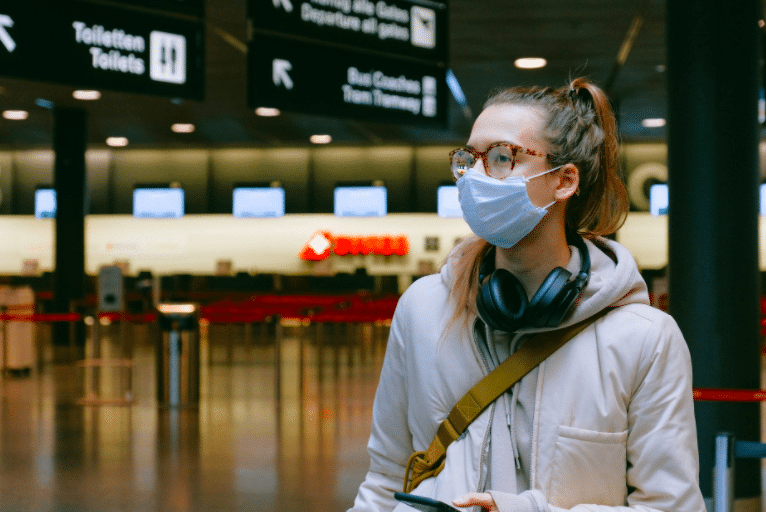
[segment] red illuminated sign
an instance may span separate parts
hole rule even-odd
[[[409,252],[409,245],[408,238],[404,235],[383,235],[367,236],[335,235],[327,231],[318,231],[308,241],[299,254],[300,259],[310,261],[320,261],[326,259],[332,254],[339,256],[354,255],[378,255],[389,256],[393,255],[404,256]]]

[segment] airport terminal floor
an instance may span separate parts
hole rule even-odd
[[[39,363],[29,371],[6,372],[0,381],[0,487],[3,511],[55,512],[64,511],[310,511],[317,512],[346,510],[351,504],[368,465],[366,443],[369,433],[372,403],[389,330],[385,323],[345,324],[200,324],[200,397],[197,407],[165,407],[158,402],[155,367],[158,341],[163,336],[156,323],[131,324],[101,320],[87,326],[85,354],[98,354],[96,361],[131,361],[126,365],[59,363],[51,339],[51,324],[37,324],[36,335]]]

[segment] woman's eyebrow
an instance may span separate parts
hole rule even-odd
[[[523,147],[518,144],[511,142],[507,140],[497,140],[497,141],[490,142],[490,143],[485,146],[488,148],[491,146],[503,144],[501,145],[508,145],[516,147]],[[468,149],[475,150],[476,148],[472,145],[467,143],[464,147]]]

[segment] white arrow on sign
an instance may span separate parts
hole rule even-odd
[[[289,61],[280,59],[273,59],[272,79],[275,86],[284,85],[286,89],[291,90],[293,87],[293,82],[288,73],[292,68],[292,65]]]
[[[13,27],[14,23],[12,19],[7,15],[0,15],[0,40],[9,52],[13,52],[16,47],[16,43],[11,37],[6,30],[6,26],[7,28]]]
[[[273,0],[273,3],[274,7],[280,7],[280,5],[284,8],[287,13],[292,12],[293,8],[292,4],[291,4],[290,0]]]

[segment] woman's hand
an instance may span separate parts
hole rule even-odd
[[[498,512],[498,509],[492,497],[489,493],[469,493],[453,500],[453,504],[457,507],[466,507],[479,506],[491,512]]]

